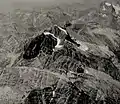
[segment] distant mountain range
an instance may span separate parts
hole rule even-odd
[[[84,5],[79,3],[71,4],[57,5],[50,7],[46,7],[42,8],[38,7],[30,9],[20,8],[16,9],[12,12],[6,14],[1,12],[0,16],[0,102],[3,104],[20,104],[18,103],[27,104],[120,104],[120,30],[120,18],[116,11],[119,10],[119,5],[111,4],[108,2],[102,2],[99,6],[95,7],[90,4],[87,9]],[[71,38],[80,45],[79,47],[67,40],[64,40],[63,47],[59,49],[54,51],[50,54],[46,53],[52,50],[50,50],[53,43],[54,48],[58,41],[52,37],[52,35],[48,36],[40,35],[46,31],[55,34],[59,34],[60,38],[66,34],[62,31],[67,31]],[[37,50],[37,55],[29,59],[25,59],[23,55],[26,48],[31,45],[32,46],[30,54],[33,54],[36,47],[39,47],[40,40],[44,41],[40,51]],[[57,25],[61,27],[58,30],[53,26]],[[65,26],[67,22],[70,26],[66,27]],[[52,31],[51,28],[56,29],[56,31]],[[87,5],[90,3],[88,1]],[[84,1],[87,2],[88,0]]]

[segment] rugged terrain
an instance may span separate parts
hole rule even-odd
[[[77,3],[78,4],[57,6],[46,8],[35,8],[31,10],[27,10],[17,9],[12,12],[5,14],[0,12],[0,104],[50,104],[120,104],[120,41],[120,20],[119,13],[115,12],[118,10],[116,7],[114,12],[111,8],[107,8],[107,12],[102,12],[102,6],[81,10],[80,9],[81,4]],[[52,55],[48,55],[41,51],[36,58],[29,60],[25,60],[23,57],[24,50],[34,37],[39,35],[46,29],[56,24],[62,27],[67,21],[73,24],[67,28],[67,30],[73,39],[74,38],[81,46],[77,47],[73,44],[67,41],[65,43],[63,48],[52,53]]]

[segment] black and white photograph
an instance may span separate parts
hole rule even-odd
[[[0,0],[0,104],[120,104],[120,0]]]

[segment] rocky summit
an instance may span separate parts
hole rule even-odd
[[[56,6],[39,8],[37,7],[31,10],[27,9],[16,9],[12,12],[8,14],[0,13],[0,104],[120,104],[120,21],[120,6],[119,2],[108,1],[100,2],[99,6],[95,7],[84,8],[83,4],[78,3],[66,4],[61,4]]]

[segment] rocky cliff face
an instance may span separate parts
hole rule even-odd
[[[98,9],[94,8],[84,11],[78,12],[79,16],[74,20],[72,13],[69,17],[68,14],[59,8],[55,9],[49,9],[50,12],[46,11],[43,13],[16,10],[8,19],[8,16],[1,14],[1,16],[5,18],[1,20],[1,28],[0,26],[1,33],[6,35],[0,35],[1,39],[0,40],[1,44],[0,55],[0,90],[1,88],[0,96],[0,100],[1,104],[21,104],[19,103],[28,104],[120,104],[120,53],[120,41],[119,20],[119,16],[116,12],[115,8],[109,3],[103,2]],[[54,36],[44,34],[45,31],[49,32],[48,31],[63,40],[61,49],[54,49],[58,41]],[[56,23],[59,26],[67,26],[66,28],[58,29],[51,31]],[[64,37],[65,35],[65,30],[72,40],[70,41]],[[65,25],[66,21],[68,21],[69,25]],[[79,46],[74,43],[81,44]],[[61,10],[57,13],[55,12]]]

